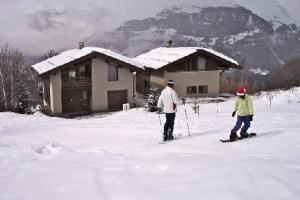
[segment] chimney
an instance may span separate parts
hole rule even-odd
[[[79,42],[79,49],[81,49],[85,47],[85,46],[84,42]]]
[[[167,49],[168,47],[172,47],[173,41],[172,40],[168,40],[166,44]]]

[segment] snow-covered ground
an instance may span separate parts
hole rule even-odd
[[[257,137],[232,143],[222,143],[218,140],[227,138],[231,129],[235,123],[235,119],[231,115],[234,99],[221,103],[200,104],[200,117],[192,112],[191,105],[186,106],[191,134],[188,138],[187,133],[184,106],[180,106],[176,117],[175,134],[182,134],[182,138],[166,144],[158,144],[161,138],[159,118],[157,114],[146,112],[141,109],[133,109],[128,112],[121,112],[78,119],[70,119],[52,118],[39,114],[29,116],[10,113],[0,113],[0,200],[84,200],[132,200],[136,199],[149,200],[173,200],[226,199],[230,200],[241,199],[245,200],[262,199],[298,199],[300,195],[300,88],[296,88],[293,92],[289,91],[272,92],[272,108],[270,108],[268,92],[258,97],[253,97],[255,113],[251,131],[259,133]]]

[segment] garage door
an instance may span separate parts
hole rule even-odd
[[[108,109],[111,110],[122,110],[122,108],[123,104],[128,103],[128,91],[126,90],[120,90],[116,91],[109,91],[107,92],[108,100]]]

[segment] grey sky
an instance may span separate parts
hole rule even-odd
[[[118,26],[123,22],[130,19],[139,19],[154,15],[160,11],[167,7],[184,4],[203,6],[207,5],[211,6],[239,4],[249,8],[259,15],[263,15],[267,18],[271,18],[278,14],[285,20],[300,24],[300,15],[297,10],[300,5],[300,0],[203,0],[127,0],[8,0],[0,0],[0,44],[7,43],[23,51],[28,54],[40,54],[50,49],[69,48],[77,47],[77,42],[83,40],[90,38],[97,37],[105,38],[107,31]],[[280,12],[281,8],[274,6],[278,1],[282,7],[289,13],[291,19]]]

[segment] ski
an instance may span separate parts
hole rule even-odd
[[[247,139],[253,137],[257,135],[256,133],[250,133],[248,137],[244,138],[238,137],[235,141],[225,140],[219,140],[224,143],[231,142],[235,142],[241,140]]]
[[[173,140],[161,141],[160,140],[159,144],[165,144],[173,141],[176,140],[180,139],[183,135],[181,134],[176,134],[178,135],[173,135]]]

